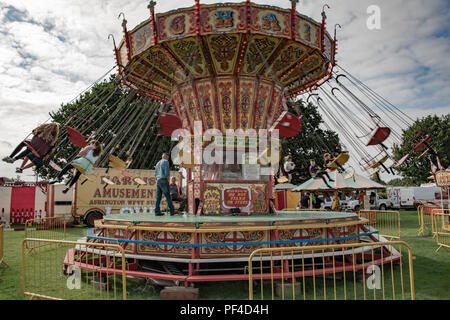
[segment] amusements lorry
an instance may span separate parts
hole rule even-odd
[[[127,169],[127,173],[125,176],[120,170],[114,169],[94,168],[89,177],[81,177],[77,182],[73,190],[72,215],[76,222],[83,222],[91,227],[94,225],[94,220],[101,219],[104,215],[125,213],[144,212],[153,213],[156,197],[156,179],[153,170],[141,170]],[[176,182],[180,187],[181,179],[181,173],[175,171],[171,171],[171,177],[176,177]],[[166,206],[165,199],[163,195],[161,205],[163,211]],[[176,209],[178,204],[174,204]]]

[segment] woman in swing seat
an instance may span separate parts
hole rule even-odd
[[[74,168],[77,169],[71,180],[66,184],[67,188],[62,191],[63,193],[67,193],[69,190],[77,181],[80,178],[81,174],[90,175],[92,169],[102,153],[103,149],[101,143],[95,140],[93,140],[84,148],[78,153],[80,157],[67,164],[59,173],[55,180],[49,183],[52,184],[62,181],[62,177],[70,170]]]
[[[36,168],[40,168],[43,164],[43,160],[48,158],[50,154],[54,151],[59,132],[59,125],[55,123],[50,123],[48,124],[44,124],[33,130],[33,138],[30,140],[26,140],[19,144],[10,156],[3,159],[4,162],[12,163],[19,159],[24,159],[20,167],[15,169],[17,173],[22,173],[24,169],[27,169],[36,165]],[[24,147],[26,149],[19,154],[18,154]],[[27,164],[30,160],[31,164]]]
[[[332,180],[331,178],[326,170],[322,170],[316,163],[314,159],[311,159],[310,161],[310,165],[309,170],[311,177],[315,178],[318,177],[322,178],[322,179],[329,188],[332,188],[327,181],[324,176],[325,175],[326,175],[329,181],[334,182],[333,178]]]
[[[28,150],[26,143],[33,146],[37,144],[36,148],[39,148],[39,145],[54,145],[56,141],[59,131],[59,125],[55,123],[50,123],[48,124],[43,124],[36,128],[32,131],[33,137],[31,140],[29,139],[22,142],[18,145],[10,155],[1,159],[5,162],[10,163],[14,163],[16,160],[25,158],[31,150]],[[21,151],[22,151],[18,156],[17,154]]]

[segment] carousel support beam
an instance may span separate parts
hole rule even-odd
[[[121,12],[118,17],[123,16],[122,25],[124,35],[125,43],[127,49],[127,53],[128,61],[131,62],[131,45],[127,28],[127,21],[123,12]]]
[[[341,28],[341,26],[340,24],[336,24],[334,30],[334,42],[333,59],[333,65],[334,67],[337,63],[336,57],[337,53],[337,40],[336,33],[337,27]]]
[[[201,216],[203,207],[203,201],[200,201],[200,203],[198,207],[197,213],[196,214],[197,216]]]
[[[198,37],[201,33],[201,21],[200,16],[201,12],[200,7],[200,2],[199,0],[195,0],[195,11],[196,29],[196,33]]]
[[[290,0],[292,5],[291,10],[291,39],[294,40],[295,40],[296,34],[295,35],[296,23],[296,4],[300,1],[298,0]]]
[[[251,30],[251,9],[250,0],[246,0],[246,26],[247,32],[248,34]]]
[[[109,34],[108,37],[108,41],[111,37],[113,39],[114,51],[115,58],[116,64],[118,67],[118,74],[121,75],[121,69],[119,59],[119,54],[114,37],[112,34]]]
[[[322,53],[325,52],[325,47],[324,43],[326,26],[326,17],[327,19],[325,12],[325,8],[326,6],[329,10],[330,8],[326,3],[323,7],[322,14],[321,35],[321,51]]]
[[[151,0],[149,3],[149,5],[147,6],[150,11],[150,21],[152,29],[152,35],[153,43],[155,46],[158,42],[157,31],[155,15],[155,11],[154,9],[156,5],[156,1]]]
[[[237,63],[235,75],[238,75],[242,66],[242,64],[244,60],[244,55],[246,51],[247,47],[248,39],[248,35],[243,35],[243,38],[238,59],[238,63]]]

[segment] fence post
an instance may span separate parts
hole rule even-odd
[[[450,209],[434,209],[433,212],[434,232],[436,240],[437,245],[439,246],[436,250],[437,253],[442,247],[450,248]]]
[[[9,267],[7,263],[4,260],[4,225],[0,225],[0,266],[3,264],[8,267]],[[2,280],[1,277],[0,280]]]

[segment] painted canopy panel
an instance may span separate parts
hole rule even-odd
[[[118,58],[125,84],[151,97],[165,102],[170,101],[177,95],[175,110],[182,121],[192,128],[194,121],[201,121],[205,128],[229,129],[268,128],[281,113],[284,98],[291,96],[314,85],[331,74],[334,42],[326,32],[322,36],[321,25],[309,18],[288,9],[242,2],[238,3],[201,4],[197,10],[195,6],[157,14],[155,18],[156,31],[148,19],[128,33],[128,42],[123,40],[119,48]],[[322,53],[322,39],[324,49]]]

